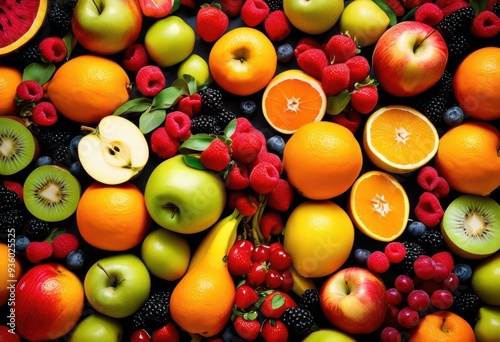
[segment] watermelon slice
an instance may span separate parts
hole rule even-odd
[[[179,0],[139,0],[140,5],[143,15],[147,17],[158,18],[162,18],[176,11],[180,7],[181,1]]]

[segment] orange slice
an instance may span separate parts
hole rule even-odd
[[[370,115],[365,125],[363,139],[363,143],[364,151],[375,166],[385,171],[398,174],[402,174],[411,172],[423,166],[433,158],[437,152],[439,141],[438,133],[434,125],[421,113],[411,107],[399,105],[391,105],[379,109]]]
[[[356,180],[352,187],[349,200],[348,212],[351,218],[358,229],[368,236],[376,240],[387,242],[393,241],[399,237],[405,229],[409,218],[410,206],[408,197],[402,185],[392,176],[386,172],[374,170],[366,172]]]
[[[319,81],[300,70],[296,69],[291,69],[282,72],[274,77],[267,86],[263,94],[262,101],[262,106],[263,114],[269,125],[277,131],[284,134],[292,134],[300,127],[307,123],[321,121],[326,112],[327,98]]]

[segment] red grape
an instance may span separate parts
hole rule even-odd
[[[393,305],[398,305],[402,302],[403,298],[402,293],[400,292],[395,288],[390,288],[386,290],[385,295],[385,299],[388,304]]]
[[[447,277],[442,283],[443,288],[450,291],[451,292],[455,291],[458,287],[460,283],[460,279],[459,278],[455,273],[451,272],[450,272]]]
[[[438,262],[436,262],[435,265],[435,271],[432,277],[432,281],[433,280],[437,283],[441,283],[447,278],[450,271],[446,265],[442,263]]]
[[[412,291],[414,287],[413,280],[409,277],[405,275],[399,275],[395,280],[394,284],[396,289],[402,293],[408,293]]]
[[[385,327],[381,332],[380,339],[381,337],[381,342],[400,342],[402,338],[400,333],[397,328],[391,327]]]
[[[435,261],[429,256],[425,255],[421,255],[415,260],[413,264],[415,273],[419,278],[424,280],[431,279],[433,276],[435,272]]]
[[[430,298],[428,294],[424,291],[419,289],[417,289],[410,292],[407,297],[407,302],[410,308],[411,308],[417,311],[422,311],[428,309],[430,305]]]
[[[443,310],[449,309],[453,304],[453,296],[451,292],[447,290],[444,290],[441,289],[437,290],[432,294],[430,298],[431,302],[432,305],[437,308]]]
[[[415,310],[409,307],[404,307],[399,311],[398,316],[398,322],[403,328],[410,329],[416,326],[419,322],[419,313]]]

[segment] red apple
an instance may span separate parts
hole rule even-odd
[[[439,32],[434,28],[422,22],[406,21],[397,24],[388,29],[380,38],[376,44],[373,52],[372,63],[374,74],[380,85],[386,92],[394,96],[403,97],[413,96],[421,93],[428,89],[438,81],[444,72],[448,58],[448,49],[445,41]]]
[[[338,328],[352,334],[366,334],[371,333],[380,328],[385,319],[387,309],[387,305],[385,301],[385,294],[386,288],[380,277],[366,269],[358,267],[349,267],[333,273],[323,284],[320,291],[320,302],[322,310],[330,322]]]
[[[67,334],[76,324],[80,318],[84,307],[84,292],[82,283],[76,275],[63,266],[57,263],[38,264],[26,272],[17,283],[15,292],[16,300],[14,310],[16,330],[23,338],[32,341],[39,341],[54,340]]]

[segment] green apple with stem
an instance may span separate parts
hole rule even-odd
[[[146,266],[152,274],[162,279],[169,281],[174,281],[180,279],[185,273],[188,267],[190,261],[191,253],[189,244],[185,236],[175,232],[162,228],[157,228],[149,233],[142,242],[141,249],[141,257]]]
[[[90,341],[111,342],[117,342],[121,341],[123,334],[123,328],[119,320],[101,314],[95,313],[87,316],[80,321],[71,332],[69,342],[86,342]]]
[[[183,78],[183,75],[188,74],[194,77],[196,81],[198,88],[211,80],[210,70],[207,62],[204,58],[197,54],[191,54],[190,56],[180,63],[177,74],[177,78]]]
[[[84,279],[84,288],[86,297],[90,305],[98,312],[113,318],[121,318],[126,317],[132,314],[142,306],[149,296],[151,285],[151,279],[147,268],[138,256],[131,254],[118,254],[112,256],[106,257],[99,260],[92,265],[87,272]]]
[[[215,224],[224,210],[226,201],[226,192],[224,183],[219,175],[212,171],[194,168],[187,165],[180,154],[163,161],[152,171],[147,181],[144,194],[147,209],[154,221],[162,227],[183,234],[191,234],[203,231]]]
[[[164,18],[159,19],[152,24],[145,33],[144,43],[148,54],[155,63],[163,67],[167,67],[175,65],[179,63],[189,56],[193,52],[196,38],[193,28],[185,21],[180,16],[170,15]]]
[[[500,336],[500,306],[484,306],[479,309],[478,315],[478,319],[474,327],[475,336],[478,342],[491,342],[498,341]]]
[[[500,297],[499,293],[500,283],[500,253],[498,252],[482,261],[474,268],[471,279],[471,285],[474,292],[485,304],[490,305],[500,306]]]
[[[83,47],[92,52],[103,55],[110,55],[123,51],[130,45],[137,40],[141,32],[143,20],[142,12],[138,0],[79,0],[76,4],[71,22],[72,30],[76,39]]]
[[[82,126],[82,130],[90,131],[90,133],[85,135],[78,144],[78,156],[83,168],[91,177],[100,182],[106,184],[121,184],[136,177],[142,170],[146,164],[149,158],[149,148],[148,143],[140,129],[131,121],[123,117],[110,115],[102,118],[96,128]]]

